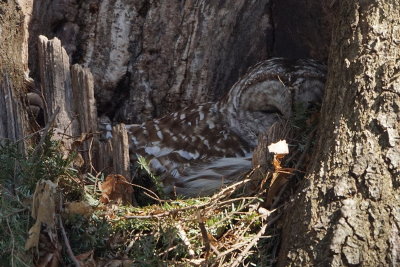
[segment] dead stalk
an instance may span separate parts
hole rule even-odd
[[[44,132],[38,144],[32,154],[32,157],[35,157],[43,145],[48,134],[57,116],[60,111],[60,107],[58,106],[55,111],[50,118],[43,131]]]
[[[178,231],[178,233],[181,239],[187,248],[190,258],[193,258],[195,254],[194,250],[193,250],[190,242],[181,224],[177,223],[176,224],[175,226]]]
[[[205,257],[207,260],[210,252],[210,242],[208,236],[207,230],[205,226],[205,219],[199,212],[198,214],[199,228],[200,228],[203,241],[205,250]]]
[[[62,235],[64,240],[64,244],[65,244],[68,256],[70,257],[73,262],[74,262],[75,266],[80,267],[80,263],[77,259],[73,253],[68,239],[64,228],[62,220],[60,215],[58,215],[60,230],[61,228]]]
[[[236,259],[231,266],[231,267],[235,267],[240,265],[245,257],[248,256],[250,249],[257,243],[261,236],[263,236],[264,233],[268,226],[272,225],[275,222],[279,219],[280,215],[277,215],[277,216],[268,221],[268,223],[264,224],[260,230],[257,234],[247,246],[239,255]]]

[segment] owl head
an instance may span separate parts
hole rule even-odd
[[[231,130],[240,136],[253,147],[256,146],[257,136],[268,129],[274,123],[281,118],[289,119],[293,112],[295,107],[301,105],[306,108],[316,103],[320,103],[322,98],[325,79],[326,67],[313,60],[296,60],[296,61],[280,58],[274,58],[262,62],[253,67],[248,73],[237,82],[220,102],[220,111],[226,114],[225,119]]]

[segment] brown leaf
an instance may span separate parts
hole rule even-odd
[[[42,223],[46,225],[49,232],[55,229],[55,197],[56,189],[57,185],[52,182],[48,180],[40,180],[37,184],[33,197],[32,204],[32,216],[36,221],[29,231],[29,235],[25,245],[26,250],[38,246],[39,239],[41,228]]]
[[[79,262],[81,267],[94,267],[98,266],[95,260],[94,259],[93,254],[93,250],[87,252],[76,256],[76,258]]]
[[[80,168],[85,164],[85,161],[82,155],[80,155],[82,154],[78,152],[78,154],[77,152],[73,160],[73,162],[74,166]]]
[[[84,142],[85,141],[93,137],[93,133],[82,133],[81,135],[75,138],[74,138],[72,146],[77,146]]]
[[[59,261],[58,254],[51,253],[47,253],[46,255],[40,257],[39,262],[35,265],[38,267],[55,267],[59,266]]]
[[[279,171],[282,167],[281,166],[281,160],[284,158],[285,154],[278,154],[274,155],[273,161],[273,165],[275,169],[275,171]]]
[[[65,213],[70,214],[77,214],[81,215],[85,217],[89,217],[93,212],[93,208],[87,203],[82,201],[80,202],[74,202],[66,203],[65,206]]]
[[[121,261],[123,260],[112,260],[108,262],[103,266],[106,267],[122,267],[123,262]]]
[[[41,227],[41,223],[36,222],[29,230],[28,233],[28,239],[26,240],[25,247],[26,250],[29,250],[30,248],[37,247],[39,242],[40,233]]]
[[[288,181],[288,176],[291,174],[279,172],[275,172],[277,173],[273,173],[271,182],[270,186],[268,190],[265,205],[266,209],[270,209],[275,199],[278,195],[282,188]]]
[[[33,197],[32,213],[32,217],[37,220],[47,224],[47,225],[54,226],[55,222],[55,197],[57,185],[49,180],[42,180],[37,183]]]
[[[126,203],[132,204],[132,199],[133,189],[124,176],[116,174],[112,174],[107,176],[105,182],[101,183],[99,187],[101,188],[102,194],[100,201],[105,204],[106,204],[112,201],[119,203],[128,204]]]

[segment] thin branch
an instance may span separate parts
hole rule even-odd
[[[93,163],[92,155],[92,151],[93,143],[95,138],[94,135],[93,135],[90,140],[88,151],[87,154],[88,152],[88,156],[90,171],[93,172],[97,172],[97,171],[94,166]]]
[[[75,265],[75,266],[80,267],[80,263],[77,259],[73,253],[68,239],[64,228],[62,220],[60,215],[58,215],[60,229],[61,229],[62,234],[67,251],[68,256],[69,256]]]
[[[16,141],[16,143],[26,140],[37,134],[39,134],[39,133],[44,131],[45,129],[46,128],[41,128],[43,129],[40,129],[32,133],[21,138]]]
[[[15,244],[15,240],[14,235],[10,226],[8,218],[6,220],[8,228],[9,228],[9,230],[11,237],[12,242],[11,255],[11,266],[14,266],[14,254]]]
[[[48,122],[43,130],[44,132],[40,140],[33,153],[32,154],[33,159],[37,154],[43,145],[48,134],[56,118],[56,117],[60,111],[60,107],[58,106],[55,111],[50,118]]]
[[[167,202],[164,200],[160,199],[160,198],[156,193],[145,187],[125,181],[123,181],[123,183],[139,188],[148,192],[154,196],[150,196],[149,194],[145,194],[152,199],[157,201],[161,203],[162,202]]]
[[[247,256],[250,250],[258,241],[264,233],[268,226],[272,225],[275,222],[279,219],[280,215],[278,215],[267,222],[260,230],[257,234],[247,246],[239,255],[233,263],[233,264],[229,266],[234,267],[235,267],[240,265],[245,257]]]
[[[204,217],[203,218],[199,212],[198,214],[199,228],[200,228],[203,241],[205,249],[205,257],[207,260],[210,252],[210,251],[211,245],[210,247],[210,242],[208,236],[207,229],[205,228]]]

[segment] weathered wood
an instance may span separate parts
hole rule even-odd
[[[130,166],[129,149],[128,134],[124,124],[119,124],[113,127],[113,136],[112,140],[113,152],[113,169],[116,173],[124,175],[129,181],[130,174]]]
[[[93,77],[89,69],[80,67],[80,65],[76,64],[72,66],[71,71],[74,110],[78,115],[77,119],[78,119],[81,132],[93,132],[97,130],[97,112],[95,100],[94,96],[94,92]]]
[[[1,1],[0,4],[0,143],[7,139],[11,141],[23,140],[24,135],[27,130],[26,116],[24,114],[20,100],[24,89],[24,68],[22,51],[23,41],[23,26],[22,28],[23,15],[16,1]],[[24,142],[19,142],[20,151],[24,152]]]
[[[56,38],[49,40],[43,36],[39,36],[39,60],[40,72],[43,94],[45,98],[47,118],[59,107],[60,111],[55,121],[56,134],[55,138],[60,139],[67,151],[74,150],[80,153],[84,161],[84,163],[82,167],[83,171],[99,171],[104,164],[101,163],[99,157],[104,151],[99,149],[99,144],[96,103],[94,96],[94,92],[93,77],[89,69],[83,68],[77,64],[70,68],[69,58],[60,41]],[[110,152],[105,154],[111,156]]]
[[[113,127],[112,132],[112,139],[106,137],[102,142],[100,142],[96,103],[94,96],[94,86],[93,77],[89,69],[76,64],[70,68],[69,59],[60,41],[56,38],[49,40],[43,36],[39,36],[40,73],[43,91],[47,106],[47,114],[52,114],[57,107],[60,107],[60,113],[57,117],[55,127],[62,133],[57,137],[62,139],[63,143],[67,150],[73,149],[81,154],[84,160],[83,171],[103,171],[107,174],[112,173],[121,174],[129,179],[130,175],[128,143],[128,139],[127,132],[123,124]],[[111,132],[111,125],[109,121],[105,129]]]
[[[40,75],[43,93],[45,98],[46,110],[47,118],[49,114],[53,114],[57,107],[60,106],[60,111],[56,119],[56,127],[60,133],[60,137],[68,150],[71,147],[72,141],[71,137],[79,133],[79,129],[76,121],[74,121],[73,112],[73,104],[70,68],[69,58],[59,39],[48,40],[45,36],[39,36],[39,61]]]
[[[79,132],[83,139],[81,143],[80,150],[84,160],[87,172],[93,168],[97,167],[95,162],[99,155],[99,138],[97,134],[98,131],[96,102],[94,96],[94,88],[93,77],[89,69],[80,67],[80,65],[76,64],[71,67],[71,76],[73,97],[73,106],[76,118],[79,123]]]
[[[109,118],[105,116],[99,117],[99,129],[101,133],[101,140],[99,143],[99,151],[97,161],[99,170],[106,174],[120,174],[124,176],[129,180],[131,180],[129,152],[128,134],[126,128],[124,124],[119,124],[112,127]]]
[[[9,77],[5,72],[1,77],[0,84],[0,141],[1,143],[3,139],[8,139],[15,142],[23,137],[23,126],[21,118],[22,110],[20,104],[16,100],[13,86]],[[19,143],[23,146],[23,142]]]
[[[113,140],[109,139],[108,140],[104,140],[99,143],[99,156],[97,160],[98,171],[102,172],[106,174],[117,173],[113,171],[113,160],[112,155],[113,151],[112,146],[112,141]]]

